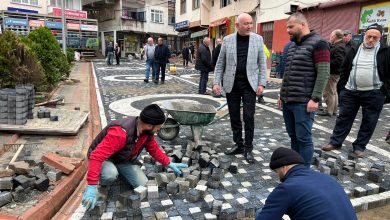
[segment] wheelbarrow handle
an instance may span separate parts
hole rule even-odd
[[[221,106],[216,109],[216,111],[219,111],[220,110],[228,104],[227,102],[221,105]]]

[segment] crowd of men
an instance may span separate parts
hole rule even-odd
[[[337,29],[331,32],[329,42],[310,29],[307,19],[300,13],[294,13],[287,20],[287,31],[291,41],[284,47],[282,64],[283,68],[283,78],[277,105],[282,111],[286,129],[291,141],[291,149],[281,147],[275,150],[270,159],[270,168],[278,174],[281,182],[269,196],[263,208],[257,212],[256,219],[281,219],[285,213],[293,219],[357,219],[351,203],[341,186],[329,176],[311,170],[314,148],[312,137],[312,129],[316,112],[320,115],[328,117],[337,116],[336,123],[328,144],[321,149],[325,151],[340,149],[350,130],[360,107],[362,108],[362,122],[356,139],[352,144],[352,153],[357,157],[364,157],[364,151],[374,131],[380,114],[384,104],[390,102],[390,48],[380,43],[384,28],[374,23],[367,28],[361,45],[351,41],[351,31]],[[209,38],[204,38],[196,52],[195,68],[200,72],[199,94],[207,94],[206,90],[209,73],[214,71],[213,92],[220,96],[223,90],[226,94],[234,145],[224,152],[228,155],[243,154],[248,163],[255,163],[253,155],[254,120],[256,97],[263,95],[266,84],[266,58],[263,39],[260,35],[252,32],[253,25],[252,17],[245,12],[238,16],[235,24],[237,32],[217,41],[217,46],[211,55]],[[106,185],[112,183],[120,173],[133,186],[145,185],[147,178],[137,164],[137,159],[141,151],[145,149],[164,166],[169,167],[177,174],[188,165],[172,163],[163,151],[159,148],[154,136],[165,121],[165,115],[158,105],[150,105],[145,108],[138,117],[131,117],[112,122],[97,136],[90,149],[87,180],[88,185],[83,198],[83,204],[90,209],[96,202],[97,184]],[[156,46],[151,37],[144,48],[147,68],[145,82],[148,83],[151,67],[153,83],[158,83],[161,71],[161,83],[164,83],[166,64],[170,55],[169,50],[160,37]],[[194,53],[186,45],[183,50],[183,66],[187,66]],[[327,107],[318,111],[323,96]],[[243,126],[241,118],[241,102],[243,106]],[[243,128],[245,136],[241,137]]]

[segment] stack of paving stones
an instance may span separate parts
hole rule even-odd
[[[263,187],[261,181],[259,185],[241,184],[240,179],[250,182],[255,182],[256,177],[250,174],[247,164],[240,166],[238,162],[232,164],[232,158],[215,151],[213,146],[204,146],[195,150],[185,145],[163,146],[164,150],[173,162],[189,164],[189,168],[183,168],[181,176],[176,176],[170,169],[166,169],[148,155],[141,156],[144,163],[142,168],[149,179],[145,186],[140,186],[134,189],[130,189],[127,183],[120,178],[109,190],[107,200],[102,200],[94,210],[88,212],[83,216],[92,219],[98,218],[105,219],[223,219],[254,218],[256,209],[261,208],[266,197],[266,191],[261,195],[250,193]],[[236,177],[228,170],[234,170]],[[238,158],[239,162],[245,158]]]
[[[13,202],[25,202],[32,198],[40,192],[49,191],[54,188],[54,183],[62,179],[64,173],[61,166],[68,163],[63,161],[58,161],[58,166],[53,164],[54,166],[49,165],[41,160],[34,160],[28,159],[31,155],[31,151],[25,147],[18,156],[18,158],[25,159],[14,162],[9,165],[8,169],[4,168],[0,168],[0,207]],[[75,168],[81,165],[82,159],[76,158],[68,158],[74,166]]]
[[[35,97],[34,93],[34,89],[33,85],[18,85],[13,89],[0,89],[0,124],[23,125],[27,123],[27,119],[33,119],[33,110]]]
[[[200,150],[195,150],[186,145],[163,146],[164,150],[174,163],[184,162],[190,167],[182,169],[182,176],[177,176],[157,163],[148,155],[141,156],[144,163],[143,168],[149,180],[146,185],[131,189],[125,181],[120,179],[110,189],[108,200],[101,200],[97,207],[83,216],[89,219],[232,219],[254,218],[257,209],[262,208],[268,195],[278,183],[276,175],[272,172],[262,158],[270,158],[272,150],[268,148],[262,148],[262,152],[254,150],[255,157],[258,164],[255,168],[246,163],[242,155],[228,156],[216,152],[217,147],[209,142],[208,146],[203,146]],[[380,163],[373,163],[368,169],[366,164],[356,159],[350,160],[336,153],[326,153],[316,149],[313,168],[330,175],[339,180],[352,200],[357,211],[380,206],[390,203],[389,196],[390,176],[385,175],[385,166]],[[262,176],[255,175],[259,166],[262,171]]]

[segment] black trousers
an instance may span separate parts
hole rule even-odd
[[[385,101],[385,95],[380,90],[360,91],[353,91],[344,89],[340,91],[339,100],[339,116],[337,117],[336,124],[330,139],[330,144],[336,147],[341,147],[345,139],[348,135],[352,127],[353,123],[361,106],[362,108],[362,120],[356,140],[352,144],[354,150],[364,151],[369,141],[372,136]]]
[[[242,126],[240,106],[242,99],[243,105],[243,118],[245,129],[245,146],[251,150],[252,150],[253,146],[252,144],[254,135],[254,119],[256,99],[256,93],[254,92],[247,79],[237,79],[236,77],[233,88],[231,92],[226,94],[229,112],[231,124],[231,126],[233,133],[233,141],[237,144],[243,144],[244,142],[242,135]]]
[[[206,90],[207,90],[207,86],[209,73],[210,72],[200,71],[200,75],[199,88],[198,93],[201,94],[205,94]]]
[[[116,55],[116,64],[119,65],[120,63],[120,55]]]
[[[183,58],[183,65],[184,67],[188,66],[188,63],[189,59],[187,58]]]
[[[159,79],[160,71],[161,73],[161,80],[162,82],[165,81],[165,75],[166,67],[166,63],[156,62],[155,60],[156,79],[154,79],[158,81]]]

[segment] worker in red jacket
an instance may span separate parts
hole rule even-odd
[[[151,104],[142,110],[139,117],[130,117],[113,121],[98,134],[90,146],[88,153],[89,163],[88,167],[87,180],[88,185],[84,193],[82,201],[83,206],[89,209],[93,209],[97,200],[97,184],[104,186],[112,184],[117,178],[120,175],[135,188],[139,186],[144,186],[148,179],[140,167],[140,163],[138,158],[144,148],[157,161],[161,163],[164,167],[170,167],[177,175],[181,174],[181,169],[188,167],[186,164],[176,163],[172,163],[165,153],[161,149],[153,136],[162,126],[165,121],[165,117],[164,113],[159,106],[155,104]]]

